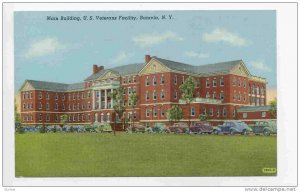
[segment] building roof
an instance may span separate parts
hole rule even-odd
[[[30,84],[34,89],[39,90],[45,90],[62,91],[68,91],[75,90],[84,89],[84,82],[71,84],[67,84],[54,82],[41,81],[33,80],[26,80],[24,84],[21,88],[24,86],[26,82],[30,83]]]
[[[270,107],[271,106],[242,106],[238,108],[237,111],[238,112],[246,112],[261,111],[269,111]]]
[[[85,81],[94,80],[99,78],[104,75],[107,71],[110,71],[115,72],[122,76],[124,75],[137,74],[145,65],[145,63],[135,63],[137,64],[132,64],[124,65],[108,69],[102,70],[97,73],[93,74],[87,78],[86,77]]]
[[[232,61],[222,62],[212,64],[200,65],[196,65],[198,66],[182,63],[173,61],[160,58],[156,57],[152,57],[154,58],[165,65],[169,68],[173,70],[181,71],[191,73],[203,75],[205,75],[213,73],[229,73],[235,66],[240,64],[243,61],[241,60],[236,60]]]

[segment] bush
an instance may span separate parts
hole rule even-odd
[[[40,133],[46,133],[46,127],[47,126],[43,125],[42,126],[39,130]]]
[[[25,129],[23,127],[20,126],[16,127],[17,134],[18,133],[22,134],[25,133]]]

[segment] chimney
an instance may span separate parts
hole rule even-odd
[[[104,70],[104,66],[97,66],[95,63],[93,66],[93,74],[95,74],[102,70]]]
[[[149,55],[145,55],[145,63],[147,63],[151,60],[151,56]]]

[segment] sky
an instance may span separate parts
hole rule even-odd
[[[14,43],[15,65],[15,92],[19,89],[26,79],[49,81],[64,83],[72,83],[81,82],[91,74],[93,64],[102,65],[106,68],[133,63],[142,63],[146,54],[193,65],[200,65],[242,59],[252,75],[264,77],[268,80],[267,88],[276,96],[276,11],[269,10],[241,11],[221,11],[100,11],[96,11],[42,12],[37,11],[15,12],[14,19]],[[139,16],[157,16],[159,20],[141,20]],[[60,20],[62,16],[69,16],[78,17],[82,20]],[[95,17],[117,17],[117,20],[99,20]],[[47,16],[58,17],[59,20],[47,20]],[[85,15],[88,19],[92,16],[93,20],[84,20]],[[167,19],[161,19],[164,14]],[[134,17],[139,18],[130,21]]]

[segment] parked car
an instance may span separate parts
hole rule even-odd
[[[107,132],[108,133],[112,132],[112,128],[110,124],[111,123],[97,123],[99,124],[95,124],[96,128],[96,130],[95,128],[96,132],[101,133]]]
[[[178,123],[175,123],[171,126],[169,127],[169,131],[175,133],[175,134],[184,133],[189,133],[189,129],[187,123],[183,123],[182,122]]]
[[[269,136],[271,134],[277,134],[277,124],[276,120],[272,120],[266,121],[267,120],[263,121],[256,121],[254,126],[253,124],[251,127],[253,131],[253,133],[257,135],[262,134],[266,136]]]
[[[192,126],[190,128],[190,134],[199,134],[206,133],[211,134],[213,131],[213,126],[210,126],[212,125],[208,122],[197,122]]]
[[[86,132],[96,132],[96,126],[91,125],[87,125],[84,127]]]
[[[134,123],[133,125],[129,125],[131,126],[127,128],[126,131],[128,133],[137,133],[139,132],[144,133],[146,129],[146,128],[143,124],[139,123]]]
[[[154,133],[170,133],[170,130],[166,128],[165,124],[163,123],[157,123],[153,126],[152,131]]]
[[[223,125],[218,126],[214,131],[215,134],[222,134],[220,133],[226,134],[230,134],[232,135],[237,134],[241,134],[246,135],[250,132],[252,132],[252,130],[248,125],[241,121],[225,121],[223,124]]]

